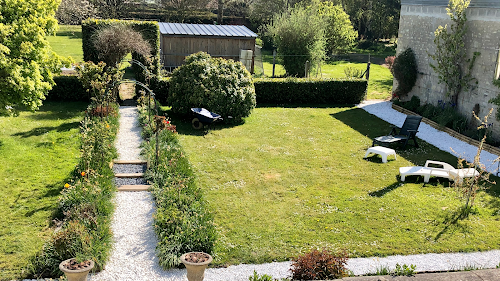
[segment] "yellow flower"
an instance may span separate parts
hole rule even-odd
[[[65,188],[69,188],[70,186],[67,182],[64,186]]]

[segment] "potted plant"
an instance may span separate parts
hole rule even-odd
[[[88,273],[92,270],[94,266],[94,262],[91,260],[86,260],[82,262],[78,262],[75,258],[71,258],[60,263],[59,269],[64,272],[68,280],[69,281],[86,281]]]
[[[212,262],[212,256],[206,253],[202,252],[188,252],[190,253],[183,254],[180,259],[182,263],[186,266],[187,272],[187,277],[189,281],[202,281],[204,278],[204,272],[208,264]]]

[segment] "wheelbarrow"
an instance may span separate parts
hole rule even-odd
[[[217,121],[220,121],[224,119],[218,114],[211,112],[204,108],[191,108],[191,110],[195,116],[192,120],[192,127],[195,129],[201,129]]]

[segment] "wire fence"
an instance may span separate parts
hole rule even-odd
[[[256,45],[253,53],[249,50],[240,50],[240,54],[210,54],[214,57],[221,57],[227,59],[231,59],[235,61],[241,61],[251,73],[258,77],[270,76],[271,77],[278,77],[277,72],[277,66],[281,63],[281,59],[285,57],[307,57],[310,55],[286,55],[278,54],[275,49],[270,60],[270,55],[264,55],[261,47]],[[366,63],[366,68],[353,71],[352,66],[345,66],[344,71],[346,77],[366,78],[368,81],[370,72],[370,66],[373,60],[378,64],[383,64],[385,59],[370,56],[370,54],[350,54],[348,55],[338,55],[329,57],[328,61],[350,61],[360,63]],[[184,63],[184,59],[191,54],[185,53],[170,53],[161,55],[161,64],[164,70],[171,72]],[[304,72],[306,77],[315,77],[320,78],[324,76],[321,63],[313,64],[307,60],[304,65]],[[266,64],[271,64],[271,67],[265,67]],[[241,51],[250,51],[250,54]],[[266,73],[265,68],[268,68]]]

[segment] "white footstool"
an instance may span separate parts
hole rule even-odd
[[[390,155],[394,155],[395,159],[397,159],[395,150],[388,148],[380,146],[376,146],[374,147],[370,147],[367,151],[364,158],[367,158],[370,153],[372,153],[380,155],[382,157],[382,161],[383,163],[387,163],[387,157]]]

